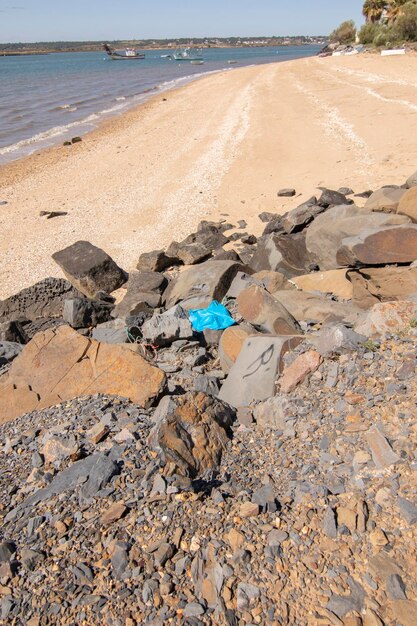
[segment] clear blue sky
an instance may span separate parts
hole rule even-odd
[[[176,38],[180,37],[282,35],[313,34],[327,34],[343,20],[354,19],[360,24],[363,0],[268,0],[69,0],[0,0],[0,42],[23,42],[65,40],[97,40],[135,38]]]

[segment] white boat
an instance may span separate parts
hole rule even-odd
[[[228,64],[237,64],[237,61],[235,60],[228,60]]]
[[[200,59],[202,60],[194,60],[190,61],[190,64],[197,65],[202,65],[204,64],[204,60]]]
[[[108,44],[104,44],[104,48],[109,58],[113,60],[136,60],[145,58],[145,53],[138,52],[138,51],[132,48],[127,48],[122,51],[118,51],[111,48]]]
[[[198,48],[184,47],[186,48],[181,48],[176,50],[173,55],[173,59],[177,61],[186,61],[190,62],[197,61],[203,61],[203,56],[202,49]]]
[[[391,50],[382,50],[381,52],[381,56],[395,56],[404,55],[406,54],[406,50],[404,49],[393,49]]]

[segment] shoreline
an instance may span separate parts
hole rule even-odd
[[[0,298],[5,298],[49,275],[61,275],[50,254],[79,239],[87,239],[106,250],[126,271],[132,270],[141,252],[160,247],[189,234],[200,219],[246,220],[251,231],[259,235],[263,226],[257,216],[262,210],[283,213],[306,199],[312,188],[350,186],[357,192],[391,181],[398,184],[415,166],[417,155],[411,139],[417,126],[412,99],[417,88],[412,79],[417,67],[416,56],[400,59],[403,76],[398,80],[398,59],[371,56],[322,59],[315,57],[216,72],[162,94],[152,95],[147,101],[113,118],[102,121],[99,127],[86,134],[82,142],[67,148],[57,145],[0,167],[0,199],[9,203],[0,207]],[[277,198],[277,191],[283,187],[296,187],[297,195],[294,199]],[[42,211],[67,211],[67,216],[46,220],[38,214]]]

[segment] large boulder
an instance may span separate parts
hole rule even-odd
[[[125,273],[106,252],[87,241],[78,241],[68,247],[53,254],[52,257],[62,270],[66,277],[76,289],[88,297],[93,298],[99,292],[111,293],[123,285],[127,281],[127,276]]]
[[[299,334],[301,330],[297,322],[284,306],[265,289],[257,285],[252,285],[240,293],[237,299],[238,309],[238,313],[242,316],[244,320],[256,326],[263,332],[282,335],[290,335]]]
[[[393,213],[396,212],[400,201],[405,193],[405,189],[394,187],[385,187],[374,191],[365,204],[365,208],[369,211]]]
[[[343,239],[342,244],[336,254],[336,258],[339,265],[347,267],[356,267],[374,265],[381,265],[401,263],[411,263],[417,259],[417,225],[411,224],[404,224],[397,226],[388,226],[372,229],[366,229],[357,235]]]
[[[341,322],[350,324],[356,322],[361,313],[360,310],[349,302],[338,302],[321,295],[309,292],[284,290],[276,292],[273,295],[290,313],[297,321],[321,323],[326,322]]]
[[[20,318],[24,318],[32,321],[42,318],[62,316],[65,299],[81,295],[67,280],[58,278],[49,277],[35,284],[0,302],[0,322],[16,320]]]
[[[68,299],[64,302],[63,316],[63,320],[68,324],[74,328],[85,328],[109,321],[111,317],[111,313],[114,307],[113,303],[104,302],[100,300],[92,300],[81,297]]]
[[[219,393],[219,398],[236,408],[250,405],[253,401],[263,401],[275,395],[276,391],[276,380],[283,370],[283,357],[285,353],[295,348],[302,340],[302,336],[283,337],[268,335],[251,336],[246,340]]]
[[[364,268],[348,271],[348,277],[352,287],[352,300],[354,304],[363,309],[368,309],[379,302],[384,302],[400,300],[406,300],[412,297],[414,299],[417,295],[417,267],[404,266],[406,267],[385,266],[387,267],[368,268]]]
[[[177,279],[172,281],[163,296],[167,309],[178,303],[187,310],[193,309],[206,308],[214,300],[221,301],[227,292],[236,274],[244,268],[241,264],[231,261],[219,261],[211,260],[184,271],[179,274]]]
[[[326,210],[324,206],[309,201],[304,203],[282,216],[281,224],[284,231],[288,234],[299,232],[315,219],[315,217]]]
[[[256,272],[264,270],[269,270],[281,272],[288,278],[306,273],[311,262],[305,244],[305,233],[301,232],[291,235],[286,235],[272,234],[262,237],[258,242],[257,249],[250,262],[250,267]]]
[[[163,398],[154,415],[156,423],[149,436],[149,442],[156,450],[161,453],[167,465],[166,469],[194,479],[203,477],[206,472],[219,469],[222,456],[231,435],[231,428],[235,415],[233,409],[223,402],[201,392],[190,392],[182,396]]]
[[[153,251],[142,253],[140,256],[136,267],[141,272],[161,272],[170,267],[180,264],[180,260],[176,257],[171,257],[162,250],[153,250]]]
[[[414,186],[406,191],[402,197],[398,205],[397,212],[398,214],[407,215],[414,223],[417,222],[417,186]]]
[[[342,300],[350,300],[352,297],[352,285],[347,276],[347,270],[343,269],[338,269],[321,272],[317,272],[295,277],[291,280],[298,288],[304,291],[327,293],[333,294]]]
[[[410,328],[410,324],[415,322],[417,318],[417,303],[406,301],[398,301],[396,302],[389,302],[376,304],[367,314],[365,318],[361,319],[354,327],[354,331],[369,338],[379,338],[389,334],[394,334],[405,331]]]
[[[82,336],[68,326],[60,326],[59,328],[39,333],[24,348],[21,354],[13,362],[8,374],[0,380],[0,424],[27,412],[51,406],[76,397],[98,393],[120,396],[127,398],[143,407],[150,406],[162,391],[165,381],[164,373],[127,347],[100,343]]]
[[[343,240],[347,237],[357,236],[364,230],[374,228],[380,228],[384,226],[395,225],[410,223],[410,219],[406,216],[394,215],[382,213],[373,213],[353,205],[347,206],[344,205],[328,209],[325,213],[318,216],[306,230],[306,248],[319,266],[321,270],[330,270],[340,267],[336,257]]]

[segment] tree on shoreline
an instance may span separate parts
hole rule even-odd
[[[388,2],[385,0],[365,0],[363,7],[363,14],[366,18],[366,22],[371,24],[378,23],[381,19],[385,11],[386,11]]]
[[[366,24],[362,28],[360,32],[360,41],[364,44],[373,44],[377,46],[396,45],[406,41],[417,41],[417,0],[365,0],[363,7],[363,14],[366,20]]]

